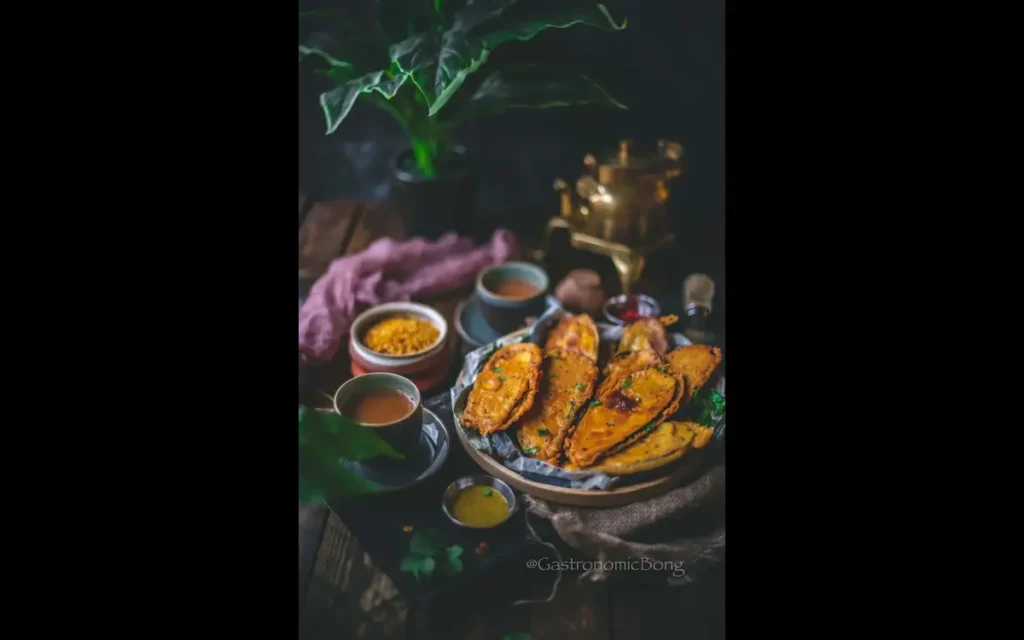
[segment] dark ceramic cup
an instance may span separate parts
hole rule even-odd
[[[547,274],[541,267],[529,263],[519,262],[508,262],[484,270],[477,279],[476,290],[484,320],[496,331],[502,334],[510,333],[522,327],[528,317],[538,317],[544,312],[549,281]],[[526,283],[536,290],[525,295],[502,295],[502,289],[511,283]]]
[[[378,457],[363,461],[364,464],[379,465],[401,464],[414,458],[419,448],[423,424],[423,416],[420,392],[413,382],[402,376],[390,373],[368,373],[351,379],[340,386],[334,397],[334,409],[340,414],[370,429],[397,451],[405,456],[405,460],[383,457]],[[408,398],[413,408],[401,418],[383,423],[365,423],[356,421],[352,414],[355,404],[362,396],[381,389],[393,389],[401,392]]]

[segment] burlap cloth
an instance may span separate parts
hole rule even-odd
[[[687,584],[699,580],[701,572],[725,559],[725,468],[724,457],[709,462],[700,476],[685,485],[648,500],[619,507],[601,509],[564,506],[525,496],[524,501],[530,513],[550,521],[560,538],[573,549],[597,561],[580,577],[592,580],[603,580],[617,571],[615,561],[634,562],[630,565],[619,563],[619,567],[653,566],[657,563],[670,563],[674,570],[666,580],[671,585]]]

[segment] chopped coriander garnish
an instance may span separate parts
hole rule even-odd
[[[599,406],[601,405],[600,400],[595,400],[590,403],[590,405],[593,407]]]
[[[714,388],[709,388],[707,394],[701,394],[699,401],[701,408],[701,412],[697,422],[708,427],[714,427],[716,420],[724,417],[726,406],[725,397],[718,392]]]
[[[436,530],[419,531],[413,534],[409,544],[409,553],[401,560],[400,571],[411,573],[416,580],[428,579],[433,575],[436,567],[445,575],[454,575],[460,573],[463,568],[461,558],[462,548],[457,545],[445,546],[445,542],[441,533]]]
[[[662,373],[667,373],[667,371],[665,367],[663,366],[660,366],[656,367],[656,370]]]
[[[553,380],[557,378],[557,375],[555,374],[553,374],[549,376],[549,379]]]
[[[535,446],[524,449],[524,453],[531,455],[535,454],[538,452],[539,448]]]
[[[622,384],[622,388],[629,388],[632,384],[632,379],[627,378]]]
[[[654,429],[655,425],[652,423],[648,423],[644,428],[645,431],[650,431]]]
[[[493,371],[497,373],[501,373],[502,371],[503,370],[499,367],[495,366],[493,369]]]
[[[546,429],[541,429],[537,431],[540,436],[546,436],[550,435],[550,432]]]
[[[493,494],[493,490],[489,489],[486,489],[482,492],[484,497],[491,497]]]
[[[498,380],[504,382],[506,378],[502,375],[499,375],[498,378]]]
[[[578,382],[573,386],[577,389],[583,389],[584,387],[583,383]]]

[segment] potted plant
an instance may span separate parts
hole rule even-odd
[[[313,12],[301,16],[317,21],[318,29],[299,48],[300,62],[312,58],[333,87],[319,95],[328,136],[337,130],[357,100],[369,101],[393,116],[402,127],[411,145],[393,159],[392,197],[403,215],[410,235],[436,236],[451,229],[465,234],[469,229],[477,186],[477,174],[465,148],[455,144],[452,137],[459,124],[471,119],[497,115],[512,109],[537,109],[591,104],[626,109],[590,78],[549,65],[506,65],[478,75],[494,49],[508,43],[529,41],[543,31],[585,25],[611,31],[623,29],[626,23],[617,24],[603,4],[579,4],[561,8],[549,0],[376,0],[375,17],[363,22],[350,12]]]

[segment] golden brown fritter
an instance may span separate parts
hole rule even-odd
[[[680,400],[684,392],[684,381],[667,368],[648,367],[630,373],[616,386],[602,384],[602,391],[593,403],[589,404],[578,425],[574,427],[566,443],[566,452],[570,462],[580,468],[588,467],[601,458],[628,446],[651,431],[678,410]]]
[[[664,422],[634,444],[606,457],[587,470],[612,475],[629,475],[653,470],[677,460],[689,450],[703,448],[710,440],[713,430],[694,422]],[[567,465],[566,470],[578,470],[571,465]]]
[[[643,349],[635,351],[627,352],[614,357],[608,363],[604,371],[605,378],[601,383],[598,390],[598,394],[602,393],[609,387],[618,386],[625,377],[636,371],[649,367],[667,366],[664,358],[652,349]]]
[[[598,357],[599,335],[597,327],[591,317],[585,313],[577,315],[565,315],[549,333],[544,350],[548,352],[556,349],[583,354],[592,361],[596,362]]]
[[[666,328],[678,321],[678,316],[670,315],[659,318],[642,318],[629,324],[624,327],[619,341],[617,354],[646,349],[652,349],[661,354],[665,354],[668,349],[669,343]]]
[[[719,348],[706,345],[688,345],[668,353],[665,358],[671,368],[685,379],[687,384],[686,394],[683,400],[684,404],[689,402],[700,389],[712,376],[722,361],[722,352]]]
[[[577,414],[586,404],[593,392],[598,374],[596,365],[587,357],[579,353],[557,349],[545,354],[541,387],[533,406],[516,429],[517,438],[523,453],[555,464],[560,458],[565,437]]]
[[[503,347],[493,354],[477,377],[471,390],[461,420],[463,426],[474,429],[484,435],[506,429],[531,408],[539,385],[542,357],[540,347],[530,343],[517,343]]]

